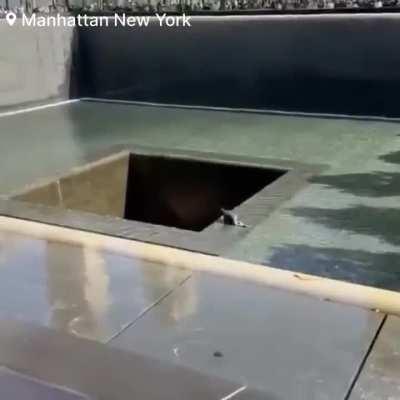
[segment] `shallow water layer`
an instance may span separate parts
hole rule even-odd
[[[64,173],[72,167],[83,164],[104,151],[135,144],[185,150],[206,151],[227,154],[297,161],[311,165],[324,163],[327,167],[323,173],[309,179],[309,184],[288,201],[283,202],[276,211],[261,221],[251,233],[234,244],[226,254],[232,257],[370,285],[398,290],[400,286],[400,245],[399,194],[400,158],[400,124],[393,122],[314,118],[153,107],[93,102],[78,102],[30,113],[0,118],[2,167],[0,171],[0,192],[5,195],[45,177]]]

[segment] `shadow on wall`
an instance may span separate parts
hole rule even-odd
[[[383,253],[376,253],[360,250],[355,250],[327,247],[316,247],[304,245],[287,245],[275,247],[273,256],[265,262],[266,265],[281,266],[288,270],[297,271],[328,278],[392,290],[400,290],[400,269],[399,264],[400,254],[391,252]]]
[[[323,185],[328,188],[334,188],[346,193],[364,197],[385,197],[400,196],[400,172],[374,171],[369,173],[360,173],[318,176],[309,179],[311,183],[315,183]],[[400,151],[397,151],[379,156],[378,159],[391,164],[400,164]]]
[[[330,209],[306,207],[298,207],[291,212],[296,216],[301,217],[334,229],[345,230],[357,234],[361,234],[373,236],[392,245],[400,245],[400,208],[380,207],[374,207],[361,205],[340,209]],[[400,196],[400,173],[387,172],[383,171],[374,171],[369,173],[322,176],[311,178],[311,182],[324,185],[328,188],[334,188],[356,196],[379,197],[383,197]],[[378,158],[388,163],[396,164],[400,163],[400,151],[396,151],[379,156]]]
[[[294,209],[291,214],[304,218],[315,223],[320,224],[332,229],[345,230],[351,233],[372,236],[392,245],[400,245],[400,208],[373,207],[360,205],[348,208],[340,209],[331,209],[304,207]]]
[[[379,159],[384,161],[387,163],[396,164],[400,164],[400,151],[396,151],[394,152],[388,153],[384,155],[379,156]],[[400,136],[399,134],[398,136]]]
[[[360,173],[336,175],[318,176],[311,179],[311,182],[321,184],[327,187],[333,187],[343,192],[364,197],[383,197],[400,196],[400,173],[379,171],[375,171],[370,173]]]
[[[339,279],[356,283],[394,290],[400,290],[400,252],[384,252],[378,253],[365,250],[357,250],[329,247],[316,247],[304,245],[288,245],[275,247],[273,256],[264,263],[279,266],[290,270],[299,271],[335,279]],[[291,211],[293,215],[338,231],[344,230],[351,233],[372,236],[390,245],[400,246],[400,208],[374,207],[359,205],[341,209],[330,209],[307,207],[298,207]],[[349,174],[314,177],[311,181],[358,196],[364,196],[377,198],[381,197],[400,196],[400,174],[380,171],[376,171],[369,174]],[[380,156],[379,159],[389,163],[400,164],[400,150]]]

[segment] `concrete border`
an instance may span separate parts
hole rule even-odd
[[[10,193],[0,199],[0,215],[21,219],[40,222],[90,232],[94,232],[111,236],[168,246],[209,254],[220,255],[228,248],[247,235],[262,221],[282,204],[307,185],[308,178],[324,170],[324,166],[318,165],[311,166],[295,162],[260,158],[254,158],[213,153],[174,150],[141,146],[117,146],[94,158],[89,163],[74,168],[61,176],[45,177],[32,184],[27,186],[16,192]],[[227,226],[216,221],[202,231],[198,232],[136,221],[132,221],[115,217],[102,216],[86,212],[59,208],[30,203],[14,199],[15,197],[70,175],[76,174],[100,163],[127,156],[129,153],[185,160],[247,166],[261,168],[267,168],[287,170],[288,172],[238,206],[234,211],[248,227]]]

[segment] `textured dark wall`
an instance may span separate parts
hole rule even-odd
[[[400,53],[398,49],[400,34],[400,15],[390,14],[347,15],[249,16],[221,17],[193,17],[191,28],[161,28],[155,19],[148,28],[81,28],[80,33],[80,69],[81,95],[98,97],[196,105],[265,108],[300,111],[400,116]]]
[[[1,43],[0,58],[0,109],[19,107],[23,105],[40,103],[69,98],[71,83],[71,69],[72,55],[74,48],[74,29],[66,27],[53,28],[21,26],[21,20],[17,20],[11,30],[5,20],[0,20],[0,38]]]

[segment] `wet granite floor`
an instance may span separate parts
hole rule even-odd
[[[13,371],[23,372],[28,378],[16,383],[15,376],[2,377],[12,389],[33,385],[29,378],[39,379],[47,385],[59,385],[96,398],[118,399],[128,395],[139,380],[142,393],[151,393],[145,400],[172,398],[180,390],[191,390],[194,397],[183,398],[222,400],[224,392],[228,394],[239,388],[244,388],[238,399],[305,399],[344,399],[349,392],[359,369],[384,318],[381,314],[358,308],[324,301],[226,277],[219,277],[206,273],[195,273],[170,266],[147,263],[137,259],[96,249],[31,237],[2,230],[0,239],[0,363]],[[173,380],[167,397],[161,384],[167,377]],[[94,385],[93,377],[109,374],[109,379]],[[138,373],[129,380],[129,364]],[[188,379],[187,387],[182,380],[182,372]],[[156,386],[153,381],[157,376],[160,381]],[[142,379],[147,373],[152,379]],[[209,393],[201,397],[204,390]]]
[[[381,332],[377,338],[375,345],[374,345],[351,395],[350,400],[378,400],[383,399],[392,400],[400,398],[400,318],[393,316],[389,316],[386,321]]]

